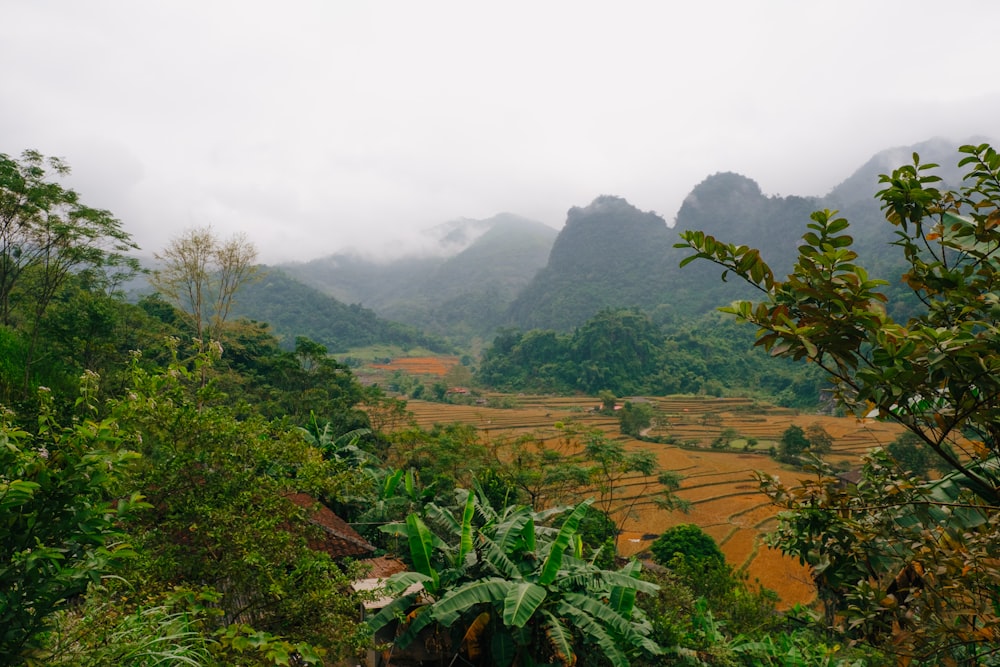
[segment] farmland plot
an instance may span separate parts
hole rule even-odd
[[[871,447],[889,444],[902,430],[894,424],[798,413],[791,410],[759,405],[749,399],[682,397],[637,399],[651,402],[658,417],[648,435],[671,439],[676,445],[640,441],[620,435],[616,417],[598,412],[599,402],[592,397],[556,397],[517,395],[517,408],[508,409],[416,401],[408,402],[418,424],[426,429],[437,423],[461,422],[477,427],[489,441],[508,440],[529,433],[542,440],[565,438],[563,425],[599,429],[632,449],[645,449],[655,453],[662,469],[678,472],[684,478],[677,496],[689,504],[688,512],[668,511],[643,503],[641,495],[649,491],[651,481],[638,477],[626,479],[622,497],[627,499],[631,490],[638,503],[629,515],[618,517],[624,527],[618,543],[620,553],[627,556],[644,552],[658,535],[677,523],[695,523],[716,539],[729,562],[780,595],[784,605],[807,602],[815,596],[806,568],[765,545],[762,539],[774,525],[776,510],[759,491],[753,472],[761,471],[792,481],[808,474],[780,464],[767,454],[770,447],[777,445],[783,431],[793,424],[804,428],[817,423],[833,437],[833,450],[826,459],[847,466],[857,465],[861,455]],[[713,449],[711,444],[725,431],[737,433],[727,450]]]

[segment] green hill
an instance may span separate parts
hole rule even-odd
[[[294,279],[278,269],[268,269],[261,280],[244,286],[233,309],[233,316],[259,321],[268,322],[285,347],[292,348],[296,337],[304,336],[324,345],[332,353],[344,352],[349,349],[378,343],[425,347],[437,351],[448,351],[448,347],[440,339],[428,336],[415,328],[381,318],[372,311],[357,304],[348,305]]]

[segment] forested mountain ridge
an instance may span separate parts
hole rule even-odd
[[[702,314],[750,294],[748,286],[720,280],[721,270],[707,263],[696,263],[681,269],[678,264],[690,253],[672,247],[683,230],[699,230],[734,244],[758,248],[779,276],[791,270],[800,240],[814,210],[835,209],[851,223],[849,232],[856,240],[855,249],[863,263],[877,276],[890,282],[887,292],[892,296],[904,291],[899,277],[903,267],[889,245],[895,237],[874,196],[881,188],[879,177],[918,152],[924,162],[941,164],[940,174],[946,183],[956,183],[960,178],[951,141],[936,139],[914,145],[879,152],[824,197],[767,196],[753,179],[731,172],[715,173],[698,184],[684,200],[671,227],[656,214],[643,212],[618,197],[600,196],[589,207],[572,209],[554,245],[549,263],[510,305],[505,324],[521,329],[543,328],[567,331],[580,325],[604,308],[640,307],[653,315],[656,321],[667,322]],[[906,300],[889,306],[906,309]]]
[[[291,349],[297,337],[306,337],[321,344],[334,354],[374,344],[390,344],[406,346],[422,346],[442,353],[448,349],[443,340],[426,335],[416,328],[381,318],[372,311],[357,304],[348,305],[275,269],[267,269],[260,280],[244,285],[232,311],[234,316],[269,323],[285,349]]]
[[[487,220],[463,220],[446,223],[435,230],[437,239],[429,255],[427,247],[414,247],[414,253],[391,261],[382,261],[341,253],[302,264],[290,264],[279,267],[289,275],[345,302],[362,304],[384,317],[424,328],[436,334],[454,334],[456,327],[475,334],[491,333],[507,305],[546,262],[557,231],[541,223],[504,212]]]
[[[678,267],[687,252],[673,247],[683,230],[700,230],[732,243],[757,247],[780,276],[789,271],[811,212],[829,207],[848,219],[860,260],[875,276],[889,280],[890,309],[898,313],[908,307],[899,278],[902,268],[892,250],[893,228],[885,222],[874,195],[880,188],[878,177],[916,150],[926,162],[936,162],[946,183],[960,178],[946,140],[931,140],[913,146],[889,149],[877,154],[823,197],[767,196],[753,179],[729,171],[710,175],[693,188],[678,211],[672,227],[658,214],[641,211],[620,197],[603,195],[587,206],[571,208],[562,231],[508,213],[485,220],[457,220],[440,226],[434,232],[436,255],[412,255],[383,263],[343,253],[307,263],[279,267],[282,272],[240,295],[239,315],[270,322],[289,341],[303,334],[335,350],[378,342],[433,345],[432,338],[416,344],[420,336],[407,326],[463,344],[476,337],[490,338],[499,327],[571,331],[604,309],[637,307],[651,314],[655,323],[675,323],[699,316],[733,300],[751,296],[747,285],[720,280],[721,270],[705,262]],[[291,281],[299,280],[324,294],[307,294]]]
[[[674,239],[663,218],[655,214],[640,211],[622,198],[602,195],[585,207],[574,207],[568,212],[566,224],[553,245],[548,264],[518,296],[507,311],[507,324],[523,328],[546,328],[568,330],[604,308],[617,307],[651,308],[657,304],[668,276],[664,258],[671,250]]]

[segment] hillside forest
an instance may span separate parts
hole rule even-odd
[[[182,230],[144,266],[125,224],[63,184],[70,165],[34,151],[0,156],[0,665],[639,665],[1000,665],[1000,351],[997,327],[1000,232],[1000,154],[979,143],[930,162],[919,156],[880,172],[867,165],[824,198],[767,197],[745,176],[716,173],[694,189],[670,230],[661,219],[608,194],[571,211],[558,234],[510,214],[448,229],[457,255],[397,263],[398,293],[383,268],[344,256],[308,264],[265,268],[245,235],[222,238],[210,228]],[[727,558],[684,490],[686,477],[705,473],[662,464],[667,450],[727,458],[765,456],[769,464],[742,480],[759,491],[768,546],[802,568],[810,596],[786,601]],[[766,412],[891,423],[896,438],[844,462],[834,458],[835,438],[817,422],[793,421],[766,450],[745,433],[721,427],[708,445],[680,437],[699,401],[715,401],[696,426],[711,429],[723,405],[744,411],[748,423]],[[508,435],[465,419],[438,421],[454,405],[508,412],[530,395],[545,403],[586,400],[596,421],[538,410],[545,426]],[[391,362],[382,350],[461,359],[435,383],[402,373],[371,375]],[[624,532],[649,508],[673,517],[636,550],[625,548]],[[331,283],[353,265],[355,280]]]

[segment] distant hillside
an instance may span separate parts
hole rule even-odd
[[[572,209],[554,245],[549,263],[508,309],[507,324],[520,328],[573,329],[604,308],[638,307],[652,313],[658,322],[705,313],[748,292],[739,286],[720,282],[721,271],[708,264],[694,264],[680,271],[679,264],[687,253],[674,247],[681,229],[700,229],[732,242],[763,246],[769,256],[777,257],[776,268],[786,270],[810,214],[817,206],[817,200],[798,197],[765,197],[755,182],[738,174],[724,173],[708,177],[691,192],[678,213],[675,228],[668,228],[665,221],[655,214],[640,211],[625,200],[609,196],[598,197],[589,207]]]
[[[288,274],[346,302],[362,304],[384,317],[422,328],[432,333],[461,339],[492,332],[511,300],[545,264],[557,232],[544,224],[509,214],[501,214],[487,220],[463,220],[451,222],[434,229],[436,245],[414,248],[424,253],[383,262],[340,254],[307,263],[281,266]]]
[[[585,208],[574,207],[569,211],[566,224],[556,239],[547,264],[513,302],[507,312],[506,323],[522,328],[541,328],[565,330],[581,324],[602,309],[612,307],[651,307],[662,301],[669,272],[664,260],[675,240],[664,219],[653,213],[642,212],[623,199],[611,196],[600,196]]]
[[[751,177],[725,171],[706,177],[684,200],[671,227],[657,214],[641,211],[615,195],[598,197],[589,206],[572,208],[560,233],[540,223],[504,213],[488,220],[455,220],[428,231],[408,256],[384,262],[341,254],[306,263],[281,267],[290,275],[345,303],[357,303],[388,319],[403,322],[463,344],[478,336],[491,336],[500,326],[570,331],[606,308],[641,307],[659,324],[696,316],[753,293],[742,283],[720,281],[721,270],[706,262],[696,262],[681,270],[678,265],[688,252],[673,247],[681,230],[699,229],[726,241],[758,247],[780,277],[789,272],[795,259],[797,246],[813,211],[825,208],[836,209],[850,221],[861,263],[892,284],[885,290],[895,298],[889,307],[905,315],[907,304],[899,278],[901,270],[898,254],[891,245],[893,230],[884,220],[874,196],[879,189],[878,176],[910,161],[913,151],[920,153],[923,161],[941,164],[939,174],[952,185],[959,177],[957,143],[936,139],[912,146],[889,149],[877,154],[823,197],[768,196]]]
[[[904,315],[908,304],[899,277],[902,271],[897,251],[889,245],[894,238],[892,227],[886,223],[874,196],[879,189],[878,176],[909,162],[915,150],[924,163],[940,163],[939,175],[952,184],[959,179],[957,143],[933,140],[913,146],[880,152],[824,197],[766,196],[751,178],[730,172],[711,175],[694,188],[679,208],[673,229],[655,214],[642,212],[618,197],[601,196],[588,207],[572,209],[554,245],[548,264],[511,304],[504,323],[522,329],[540,328],[567,331],[579,326],[604,308],[641,307],[661,323],[699,315],[737,299],[752,297],[753,289],[737,281],[722,282],[722,270],[707,262],[695,262],[681,270],[678,265],[689,253],[673,246],[682,230],[701,230],[724,241],[759,248],[779,277],[791,270],[812,212],[826,208],[839,210],[850,222],[861,264],[891,283],[885,290],[896,299],[889,306]]]
[[[277,269],[267,269],[262,279],[242,287],[231,315],[269,323],[285,347],[293,347],[296,336],[304,336],[322,344],[332,353],[344,352],[351,348],[377,344],[395,344],[407,346],[422,346],[438,351],[450,351],[439,338],[429,337],[415,328],[380,318],[374,312],[359,305],[347,305],[321,292],[294,279]]]

